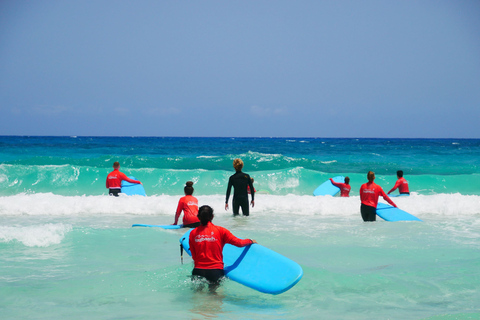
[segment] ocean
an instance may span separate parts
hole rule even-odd
[[[0,143],[0,319],[390,319],[480,319],[480,139],[349,139],[317,138],[203,138],[147,137],[28,137],[2,136]],[[192,180],[200,205],[207,204],[215,209],[214,223],[225,227],[238,237],[249,238],[299,263],[305,272],[302,280],[290,290],[279,295],[263,294],[227,279],[215,294],[196,290],[189,277],[194,264],[189,256],[180,260],[179,239],[186,230],[166,230],[155,228],[131,228],[132,223],[171,224],[185,183]],[[370,169],[376,173],[376,181],[387,193],[396,182],[396,170],[403,170],[410,187],[411,196],[391,199],[402,209],[420,218],[423,222],[363,222],[360,215],[359,189]],[[232,161],[240,157],[245,163],[244,171],[255,179],[255,206],[248,217],[235,217],[223,208],[228,177],[234,173]],[[148,196],[108,197],[104,182],[115,160],[121,163],[121,171],[140,180]],[[349,198],[325,196],[313,197],[313,190],[327,179],[338,175],[350,176],[352,189]]]

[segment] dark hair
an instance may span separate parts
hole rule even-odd
[[[349,184],[350,180],[351,179],[347,176],[346,178],[345,176],[344,182],[347,184]]]
[[[206,205],[204,205],[199,208],[199,210],[197,216],[199,219],[202,225],[204,225],[204,226],[208,224],[208,222],[212,221],[213,217],[213,210],[210,206]]]
[[[120,167],[120,164],[117,160],[115,163],[114,161],[113,167],[116,168]]]
[[[184,191],[186,195],[192,195],[194,191],[193,184],[195,184],[191,181],[187,181],[186,184],[185,188],[184,186]]]
[[[402,170],[398,170],[397,172],[397,176],[401,178],[403,177],[403,171]]]

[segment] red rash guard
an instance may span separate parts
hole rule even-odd
[[[378,203],[378,199],[380,195],[390,204],[395,207],[397,207],[395,203],[387,196],[381,187],[373,182],[369,182],[364,184],[363,184],[360,189],[360,196],[361,202],[362,204],[376,208]]]
[[[189,237],[189,243],[192,256],[194,263],[194,267],[200,269],[223,269],[224,267],[222,250],[223,250],[224,245],[228,243],[238,247],[244,247],[253,243],[253,241],[249,239],[240,239],[236,237],[228,230],[219,226],[215,226],[210,222],[205,226],[202,225],[192,230]]]
[[[349,193],[351,189],[351,186],[345,183],[339,183],[335,182],[331,177],[330,179],[331,183],[335,186],[339,188],[340,188],[341,193],[341,197],[349,197]]]
[[[400,193],[409,193],[409,189],[407,180],[403,177],[398,179],[394,186],[388,193],[389,194],[393,191],[398,188]]]
[[[123,173],[118,170],[120,169],[113,169],[115,170],[108,174],[106,181],[106,188],[113,189],[121,189],[121,184],[122,180],[125,180],[131,183],[141,184],[140,183],[142,182],[135,180],[133,180],[129,178]]]
[[[186,195],[180,199],[177,208],[176,212],[174,225],[177,225],[180,215],[183,209],[184,214],[183,219],[183,224],[186,225],[195,223],[200,222],[197,216],[198,212],[198,199],[191,195]]]

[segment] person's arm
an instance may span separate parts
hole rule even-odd
[[[131,183],[137,184],[141,184],[141,182],[140,181],[131,179],[127,177],[124,173],[120,172],[120,179],[123,180],[124,180]]]
[[[250,188],[250,190],[254,190],[253,184],[251,180],[250,176],[248,176],[248,184]],[[253,208],[254,206],[254,196],[255,192],[251,192],[250,195],[251,193],[251,204]]]
[[[400,179],[399,181],[398,179],[394,186],[388,193],[389,194],[399,187],[401,183]]]
[[[331,177],[330,179],[331,183],[335,186],[339,188],[342,188],[343,187],[343,183],[339,183],[335,182]]]
[[[173,225],[177,225],[178,221],[179,218],[183,208],[183,203],[182,199],[184,198],[181,198],[178,203],[176,212],[175,217],[175,221]]]
[[[225,204],[225,210],[228,210],[228,201],[230,196],[232,185],[232,179],[230,176],[227,188]]]
[[[235,236],[228,230],[224,228],[222,228],[224,232],[223,237],[224,235],[224,242],[227,243],[231,244],[238,247],[244,247],[258,242],[254,241],[256,240],[248,239],[242,239],[238,238]]]
[[[391,205],[394,207],[397,207],[397,205],[388,197],[382,189],[381,192],[382,193],[380,193],[385,200]]]

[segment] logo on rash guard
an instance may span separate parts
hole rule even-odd
[[[374,194],[375,192],[375,190],[364,189],[363,192],[364,193],[369,193]]]
[[[210,236],[206,235],[197,235],[195,238],[195,242],[202,242],[206,241],[209,242],[214,242],[218,240],[214,237],[214,233],[212,232]]]

